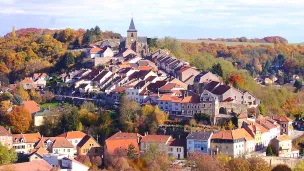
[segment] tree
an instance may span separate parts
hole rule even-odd
[[[155,106],[155,111],[154,109],[155,117],[156,121],[158,125],[160,124],[164,124],[164,123],[167,119],[168,118],[168,114],[167,114],[163,111],[162,111],[157,107],[159,106]]]
[[[274,155],[272,149],[271,145],[268,145],[266,151],[266,156],[273,156]]]
[[[45,103],[50,102],[54,99],[55,95],[50,91],[44,91],[44,92],[41,96],[42,103],[43,102]]]
[[[157,159],[157,157],[159,157],[161,153],[159,150],[158,145],[156,144],[150,144],[147,148],[147,150],[144,155],[143,157],[148,163],[152,161]]]
[[[262,102],[259,107],[261,115],[266,116],[266,111],[265,106]]]
[[[298,80],[296,80],[294,84],[294,87],[296,87],[296,91],[298,91],[302,88],[303,84],[302,86],[302,81]]]
[[[227,127],[230,131],[231,130],[236,126],[232,123],[231,119],[228,123]]]
[[[30,95],[28,93],[23,87],[20,83],[19,86],[18,84],[15,91],[15,95],[16,94],[21,97],[22,100],[25,101],[29,100],[30,99]]]
[[[221,66],[218,62],[218,64],[214,64],[212,67],[211,71],[213,74],[217,74],[217,75],[222,77],[223,75],[223,71]]]
[[[15,105],[21,106],[22,104],[23,106],[23,101],[21,97],[18,95],[14,95],[12,99],[12,103]]]
[[[120,115],[119,119],[120,123],[123,127],[124,131],[128,132],[132,132],[133,131],[138,132],[137,127],[139,116],[141,110],[139,105],[137,102],[128,100],[128,97],[125,95],[124,94],[121,98],[120,103],[121,101],[120,108]]]
[[[0,143],[0,165],[3,165],[15,162],[17,161],[17,154],[13,148],[9,150],[7,147],[2,145],[2,143]]]
[[[75,55],[70,52],[67,52],[64,57],[63,60],[63,64],[65,65],[62,65],[66,68],[68,68],[72,66],[75,62]]]
[[[296,170],[294,171],[304,171],[304,161],[302,160],[300,160],[296,165],[294,169]]]
[[[40,103],[42,99],[40,93],[41,92],[36,92],[35,90],[31,90],[29,95],[30,95],[31,100],[36,101],[34,102]]]
[[[292,170],[288,165],[284,164],[280,164],[276,166],[271,170],[274,171],[292,171]]]
[[[237,88],[244,86],[245,83],[243,78],[240,76],[236,74],[232,74],[229,79],[229,84]]]
[[[127,151],[127,155],[129,159],[134,160],[136,157],[136,153],[135,146],[132,144],[131,143],[128,147]]]
[[[32,119],[32,117],[29,111],[22,106],[15,106],[11,112],[10,113],[6,115],[8,123],[8,124],[12,129],[13,132],[18,133],[26,133],[29,129],[31,125]]]
[[[256,157],[252,157],[254,158],[249,158],[248,160],[250,167],[250,171],[271,171],[271,167],[270,169],[269,165],[264,159]]]
[[[224,170],[224,167],[222,163],[221,163],[216,159],[209,155],[204,154],[194,152],[196,153],[190,153],[188,157],[189,162],[195,164],[195,168],[193,170],[197,171],[201,171],[201,170],[205,171],[209,171]]]
[[[95,107],[94,103],[86,101],[81,105],[80,109],[81,108],[82,109],[86,109],[91,112],[95,112],[96,108],[96,105]]]
[[[79,114],[76,110],[74,110],[69,113],[64,113],[61,117],[60,121],[61,131],[62,132],[74,131],[81,128],[83,126],[78,123],[80,123]]]
[[[224,166],[228,169],[232,171],[246,171],[250,170],[250,166],[249,162],[245,159],[239,158],[234,158],[228,162],[228,163]]]

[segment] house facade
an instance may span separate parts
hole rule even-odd
[[[79,156],[83,155],[92,156],[101,156],[102,154],[102,148],[99,144],[95,139],[88,135],[86,135],[86,136],[82,138],[82,140],[78,143],[77,148],[77,155]]]
[[[212,132],[191,132],[187,137],[187,151],[188,153],[197,152],[206,154],[210,154],[211,150],[210,151],[211,143],[211,138],[213,134]]]

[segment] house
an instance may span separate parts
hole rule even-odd
[[[146,152],[148,150],[149,146],[153,144],[157,145],[159,151],[161,152],[168,153],[168,146],[169,142],[172,138],[171,136],[167,135],[147,135],[142,137],[140,147],[141,152]]]
[[[210,154],[211,138],[213,134],[212,132],[192,132],[186,137],[187,141],[187,151],[188,153],[197,152],[206,154]]]
[[[23,101],[24,108],[28,110],[31,114],[33,114],[39,111],[40,111],[40,105],[38,104],[34,101]]]
[[[19,134],[13,134],[13,148],[15,149],[17,153],[28,154],[34,149],[34,147],[35,143],[41,139],[41,136],[39,132],[37,133]]]
[[[74,153],[77,154],[77,147],[78,143],[88,134],[86,134],[80,131],[69,131],[71,132],[66,132],[57,136],[58,137],[63,137],[67,139],[74,147]]]
[[[184,159],[185,149],[184,151],[185,147],[185,140],[183,139],[172,139],[174,138],[170,139],[169,143],[168,156],[171,157],[172,157],[178,160]]]
[[[94,86],[92,86],[89,84],[83,83],[85,84],[80,84],[78,88],[78,89],[81,94],[85,94],[86,93],[91,92],[91,91],[93,87]]]
[[[29,77],[27,77],[20,82],[20,83],[25,90],[27,90],[36,89],[36,85],[33,79]]]
[[[270,140],[270,138],[268,130],[259,124],[248,120],[244,122],[243,123],[242,129],[243,128],[254,138],[255,142],[255,150],[259,150],[262,149],[268,145],[267,142],[271,141]]]
[[[219,77],[214,74],[210,72],[202,72],[200,73],[194,77],[193,86],[193,88],[191,88],[195,91],[193,92],[200,93],[198,94],[202,93],[202,87],[207,84],[213,81],[216,82],[220,82],[220,81]]]
[[[262,142],[264,143],[264,146],[268,146],[268,145],[272,139],[276,138],[277,136],[281,135],[280,132],[281,131],[280,126],[281,128],[280,124],[276,123],[278,122],[274,120],[269,117],[262,117],[264,118],[260,118],[255,121],[259,124],[260,124],[260,125],[268,130],[268,135],[269,133],[268,137],[270,138],[267,138],[266,142]]]
[[[37,149],[41,147],[45,148],[50,153],[58,154],[63,155],[67,157],[72,158],[74,157],[74,147],[72,143],[68,141],[65,137],[43,137],[39,139],[35,145],[36,150]]]
[[[84,136],[86,137],[81,138],[83,139],[77,144],[77,155],[79,156],[83,155],[92,156],[101,156],[102,154],[102,148],[96,140],[92,137],[88,135]]]
[[[191,77],[193,77],[193,78],[199,74],[200,72],[194,68],[192,67],[187,66],[183,67],[179,70],[178,70],[176,74],[176,78],[182,81],[183,82],[184,82]]]
[[[11,133],[10,134],[10,129],[9,131],[7,130],[2,126],[0,126],[0,141],[2,145],[8,147],[6,148],[11,149],[13,146],[13,137]]]
[[[90,57],[93,58],[97,57],[101,57],[102,51],[104,51],[100,48],[99,48],[93,47],[95,48],[90,49]]]
[[[39,160],[43,160],[43,158],[44,154],[48,154],[49,152],[45,149],[42,147],[40,147],[40,148],[32,150],[31,154],[29,156],[29,161]]]
[[[45,161],[51,165],[60,168],[60,170],[67,171],[88,171],[89,169],[89,167],[79,162],[74,159],[66,157],[62,155],[56,154],[45,154],[43,157],[44,161]]]
[[[14,171],[30,171],[28,170],[37,171],[49,171],[53,168],[50,164],[43,160],[36,160],[38,161],[34,161],[19,163],[4,165],[0,166],[0,170],[3,171],[13,170]]]
[[[41,89],[45,87],[46,85],[47,74],[45,73],[34,73],[32,79],[33,79],[36,86],[36,87]]]
[[[140,154],[139,153],[140,151],[138,146],[141,135],[136,133],[130,133],[118,132],[105,140],[104,153],[105,157],[112,156],[110,155],[115,155],[116,152],[120,150],[127,151],[128,148],[131,144],[134,145],[136,153]]]
[[[281,135],[285,134],[290,135],[292,132],[293,131],[292,120],[286,116],[273,116],[272,119],[276,121],[280,124],[281,128]]]
[[[273,148],[273,153],[277,155],[277,156],[284,157],[290,157],[297,158],[299,155],[299,150],[294,149],[292,146],[292,141],[290,137],[288,135],[284,134],[285,135],[281,135],[272,140],[271,144],[272,150]]]
[[[43,109],[39,111],[34,113],[33,116],[34,124],[35,126],[39,126],[43,125],[44,122],[46,118],[57,118],[59,116],[58,113],[55,112],[48,109]]]
[[[230,156],[235,157],[242,155],[246,153],[246,139],[244,135],[242,134],[245,132],[238,130],[225,130],[223,131],[216,132],[212,135],[211,140],[211,154],[214,155],[221,154],[225,154]],[[250,142],[252,143],[253,141],[251,140]]]

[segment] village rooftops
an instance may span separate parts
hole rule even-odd
[[[273,116],[272,119],[273,119],[280,123],[281,122],[289,122],[293,121],[286,116]]]
[[[213,141],[215,139],[230,140],[245,139],[246,139],[244,133],[241,129],[236,129],[238,130],[226,130],[220,131],[216,133],[215,132],[212,136]]]
[[[95,77],[92,81],[99,81],[110,71],[103,71]]]
[[[111,92],[119,93],[123,92],[127,89],[124,87],[117,87]]]
[[[163,86],[158,90],[163,91],[170,91],[175,88],[180,88],[182,87],[175,83],[169,83]]]

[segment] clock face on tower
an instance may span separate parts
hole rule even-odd
[[[133,39],[130,40],[133,42]]]

